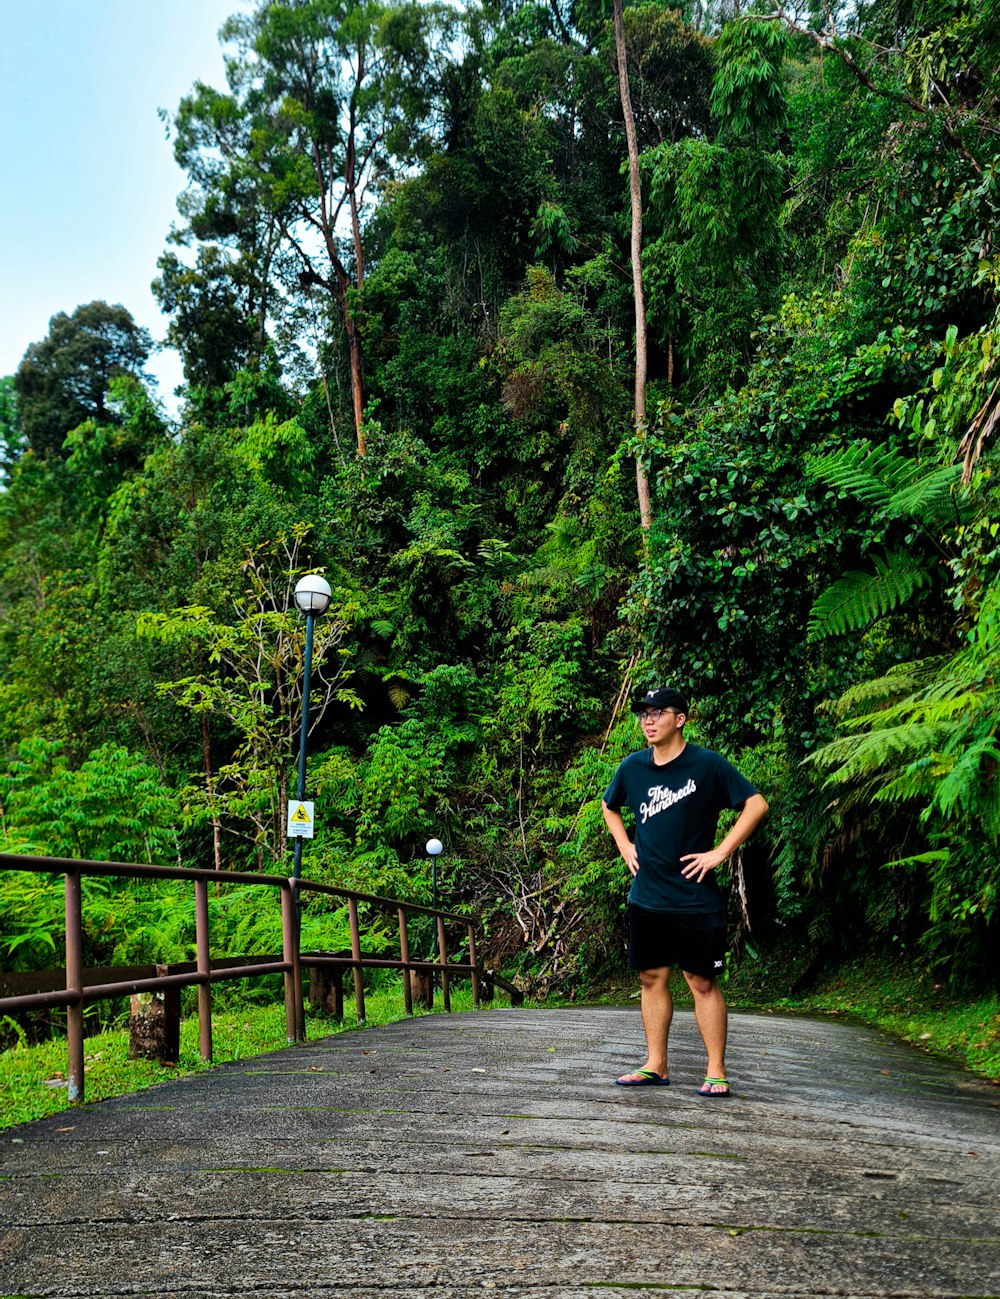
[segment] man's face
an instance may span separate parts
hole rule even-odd
[[[685,715],[672,707],[662,709],[652,708],[645,709],[637,715],[647,742],[651,744],[661,743],[665,740],[674,732],[680,729],[685,720]]]

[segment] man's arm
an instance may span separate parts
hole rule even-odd
[[[732,852],[749,838],[768,811],[768,805],[762,795],[756,793],[747,798],[743,805],[739,817],[721,843],[709,852],[683,855],[680,860],[685,863],[681,872],[684,877],[701,882],[705,875],[726,860]],[[605,811],[606,820],[609,814]]]
[[[635,846],[629,838],[620,812],[610,809],[602,799],[602,810],[605,821],[612,836],[632,876],[637,874],[639,865]]]

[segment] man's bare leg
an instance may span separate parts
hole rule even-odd
[[[670,970],[668,966],[639,972],[641,991],[641,1011],[647,1046],[647,1060],[642,1068],[653,1071],[661,1077],[668,1077],[668,1037],[672,1019],[673,1005],[669,984]],[[622,1081],[637,1080],[638,1071],[624,1076]]]
[[[707,1055],[706,1077],[716,1079],[727,1079],[725,1060],[728,1015],[725,1001],[718,984],[714,978],[684,972],[684,976],[693,994],[695,1018],[705,1046]]]

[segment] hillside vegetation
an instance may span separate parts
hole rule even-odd
[[[483,917],[487,960],[541,996],[598,990],[622,970],[626,875],[600,817],[600,797],[619,759],[642,742],[627,702],[649,684],[680,685],[695,703],[689,737],[728,754],[768,797],[771,816],[731,869],[735,950],[759,957],[790,940],[816,971],[870,948],[919,967],[952,993],[998,986],[1000,548],[998,312],[1000,13],[994,0],[873,0],[840,8],[636,3],[621,14],[640,193],[646,418],[636,421],[636,311],[628,159],[612,10],[603,0],[448,4],[363,0],[286,0],[234,16],[223,30],[229,84],[194,86],[172,115],[172,146],[188,178],[154,286],[186,375],[178,417],[167,418],[143,373],[153,343],[122,305],[66,303],[0,390],[0,851],[285,872],[285,800],[294,789],[305,636],[290,593],[302,572],[324,572],[335,600],[316,628],[307,792],[318,818],[304,873],[342,886],[429,903],[428,837],[441,838],[440,900]],[[88,885],[87,964],[188,958],[193,926],[172,892],[99,879]],[[59,963],[62,901],[37,876],[0,872],[0,947],[8,969]],[[218,951],[271,951],[275,928],[230,889],[212,903]],[[343,946],[341,914],[306,911],[307,945]]]

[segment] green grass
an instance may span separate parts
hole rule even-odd
[[[744,956],[728,979],[727,998],[736,1009],[835,1016],[881,1029],[921,1049],[950,1060],[991,1081],[1000,1083],[1000,998],[994,995],[963,996],[953,991],[920,962],[903,958],[887,961],[883,953],[869,953],[820,973],[799,990],[794,983],[801,962],[790,952],[777,951],[760,960]]]
[[[837,1016],[879,1028],[926,1051],[952,1060],[994,1083],[1000,1083],[1000,999],[996,996],[961,997],[950,992],[929,970],[911,966],[890,966],[870,957],[849,962],[821,978],[804,993],[779,997],[769,1002],[767,1009]]]
[[[180,1061],[172,1066],[128,1058],[129,1035],[127,1025],[89,1034],[85,1039],[85,1095],[87,1103],[145,1089],[179,1076],[201,1073],[212,1067],[201,1062],[197,1016],[182,1019],[180,1037]],[[67,1093],[67,1058],[65,1034],[40,1044],[20,1044],[0,1052],[0,1129],[71,1109]],[[213,1064],[246,1059],[286,1047],[284,1004],[279,1003],[213,1011]],[[306,1008],[306,1038],[309,1042],[343,1031],[386,1024],[405,1018],[402,991],[397,989],[366,994],[366,1023],[359,1027],[353,1004],[346,998],[343,1024]],[[471,987],[461,985],[450,990],[453,1011],[472,1009]],[[440,991],[436,996],[434,1014],[442,1013]]]

